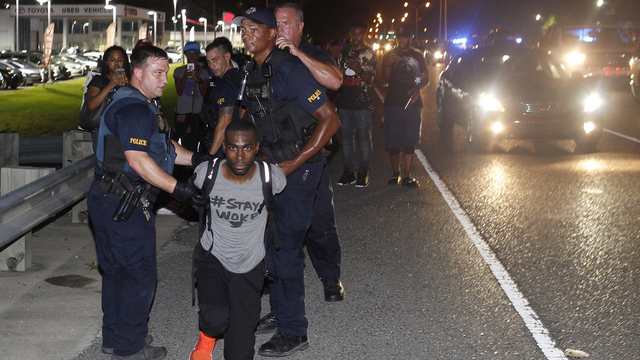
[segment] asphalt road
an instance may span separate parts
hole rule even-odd
[[[530,141],[505,141],[490,144],[488,152],[480,154],[467,153],[465,142],[466,131],[456,125],[453,138],[453,153],[449,153],[434,121],[435,113],[430,114],[422,148],[438,173],[446,183],[529,302],[560,349],[572,348],[584,350],[596,359],[637,359],[640,349],[638,316],[640,311],[638,269],[640,256],[638,234],[640,151],[639,143],[623,136],[640,139],[640,109],[628,91],[617,91],[605,95],[606,105],[605,133],[598,145],[598,152],[590,154],[577,154],[573,141],[534,142]]]
[[[595,154],[578,154],[572,141],[535,142],[509,141],[491,144],[488,153],[474,154],[466,151],[465,130],[455,127],[452,148],[447,149],[435,123],[434,89],[435,80],[425,94],[426,101],[421,150],[432,170],[428,173],[417,160],[414,173],[422,184],[418,190],[385,184],[391,170],[384,148],[379,112],[374,117],[374,165],[369,188],[335,187],[336,214],[343,250],[342,279],[347,292],[343,303],[324,303],[320,284],[310,263],[306,272],[310,348],[289,359],[529,359],[565,358],[562,354],[567,348],[583,350],[596,359],[635,359],[640,351],[638,324],[639,261],[638,234],[640,151],[638,144],[606,132]],[[191,226],[158,251],[160,279],[149,326],[156,342],[169,347],[169,359],[187,359],[198,335],[196,307],[191,307],[189,275],[190,253],[196,241],[196,226]],[[640,110],[627,92],[617,92],[608,97],[611,115],[607,120],[607,128],[636,138],[639,133]],[[97,342],[74,359],[106,359]],[[342,172],[341,155],[337,152],[330,162],[334,182]],[[213,359],[222,359],[223,340],[214,352]],[[257,338],[256,348],[270,336],[262,335]],[[442,68],[430,68],[433,80]],[[267,296],[263,300],[263,313],[268,311]],[[443,185],[451,194],[442,196]]]

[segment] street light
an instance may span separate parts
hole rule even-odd
[[[444,10],[444,34],[445,32],[444,39],[446,42],[447,38],[447,0],[443,0],[440,0],[440,14],[439,35],[439,39],[443,38],[442,37],[441,34],[442,30],[443,8]],[[444,8],[443,5],[443,1],[444,1]]]
[[[16,34],[15,32],[16,38],[16,44],[15,46],[16,52],[19,52],[19,0],[16,0]]]
[[[51,26],[51,0],[38,0],[38,1],[40,4],[42,6],[44,2],[47,2],[48,26],[47,24],[47,28],[50,24]],[[49,60],[48,73],[47,71],[48,77],[48,82],[51,82],[51,63]],[[46,29],[45,32],[46,34]],[[46,40],[45,43],[46,45]]]
[[[51,23],[51,0],[37,0],[40,5],[42,6],[44,2],[47,2],[48,6],[47,4],[48,23],[49,26]]]
[[[198,19],[200,22],[204,22],[204,41],[205,47],[207,43],[206,39],[207,35],[207,19],[203,17],[202,17]]]
[[[417,39],[418,33],[418,16],[419,16],[418,12],[421,7],[422,6],[416,6],[418,7],[414,7],[415,11],[415,33],[414,33]],[[429,8],[430,6],[430,2],[426,2],[425,4],[425,8]],[[404,6],[405,8],[409,7],[409,3],[405,1]],[[405,18],[409,16],[407,15],[409,14],[405,13]]]
[[[182,23],[182,31],[183,47],[184,45],[184,40],[186,40],[186,32],[187,24],[186,9],[182,9],[181,11]]]
[[[174,36],[175,38],[175,33],[177,30],[177,16],[176,12],[177,2],[179,0],[173,0],[174,10],[174,15],[172,19],[174,26]]]
[[[153,31],[154,35],[154,45],[157,46],[157,12],[155,11],[148,11],[148,15],[153,15],[154,23]]]
[[[115,23],[116,21],[116,7],[113,5],[108,4],[108,1],[110,0],[107,0],[107,4],[105,5],[105,9],[110,10],[112,10],[112,22]]]

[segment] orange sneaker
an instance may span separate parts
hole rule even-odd
[[[201,331],[200,332],[199,338],[190,356],[190,360],[212,360],[212,352],[215,346],[217,339],[208,335]]]

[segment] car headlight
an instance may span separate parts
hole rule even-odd
[[[504,109],[500,101],[495,98],[494,96],[486,94],[487,93],[482,93],[479,100],[479,104],[484,110],[489,111],[504,111]]]
[[[379,49],[380,47],[381,46],[377,43],[374,43],[372,46],[372,48],[374,51]]]
[[[385,51],[389,51],[391,49],[391,45],[390,44],[386,44],[385,47]]]
[[[438,59],[442,59],[444,56],[442,52],[438,51],[437,50],[434,54],[434,58]]]
[[[583,64],[585,60],[586,55],[581,53],[575,52],[573,52],[566,55],[565,59],[568,65],[573,66],[575,66]]]
[[[586,134],[588,134],[592,132],[595,128],[595,124],[592,122],[586,122],[583,124],[583,128]]]
[[[596,111],[602,104],[602,100],[598,93],[593,92],[586,98],[585,102],[584,109],[583,111],[588,113]]]

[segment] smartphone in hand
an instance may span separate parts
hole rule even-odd
[[[195,64],[193,63],[187,63],[187,71],[193,71],[195,68]]]

